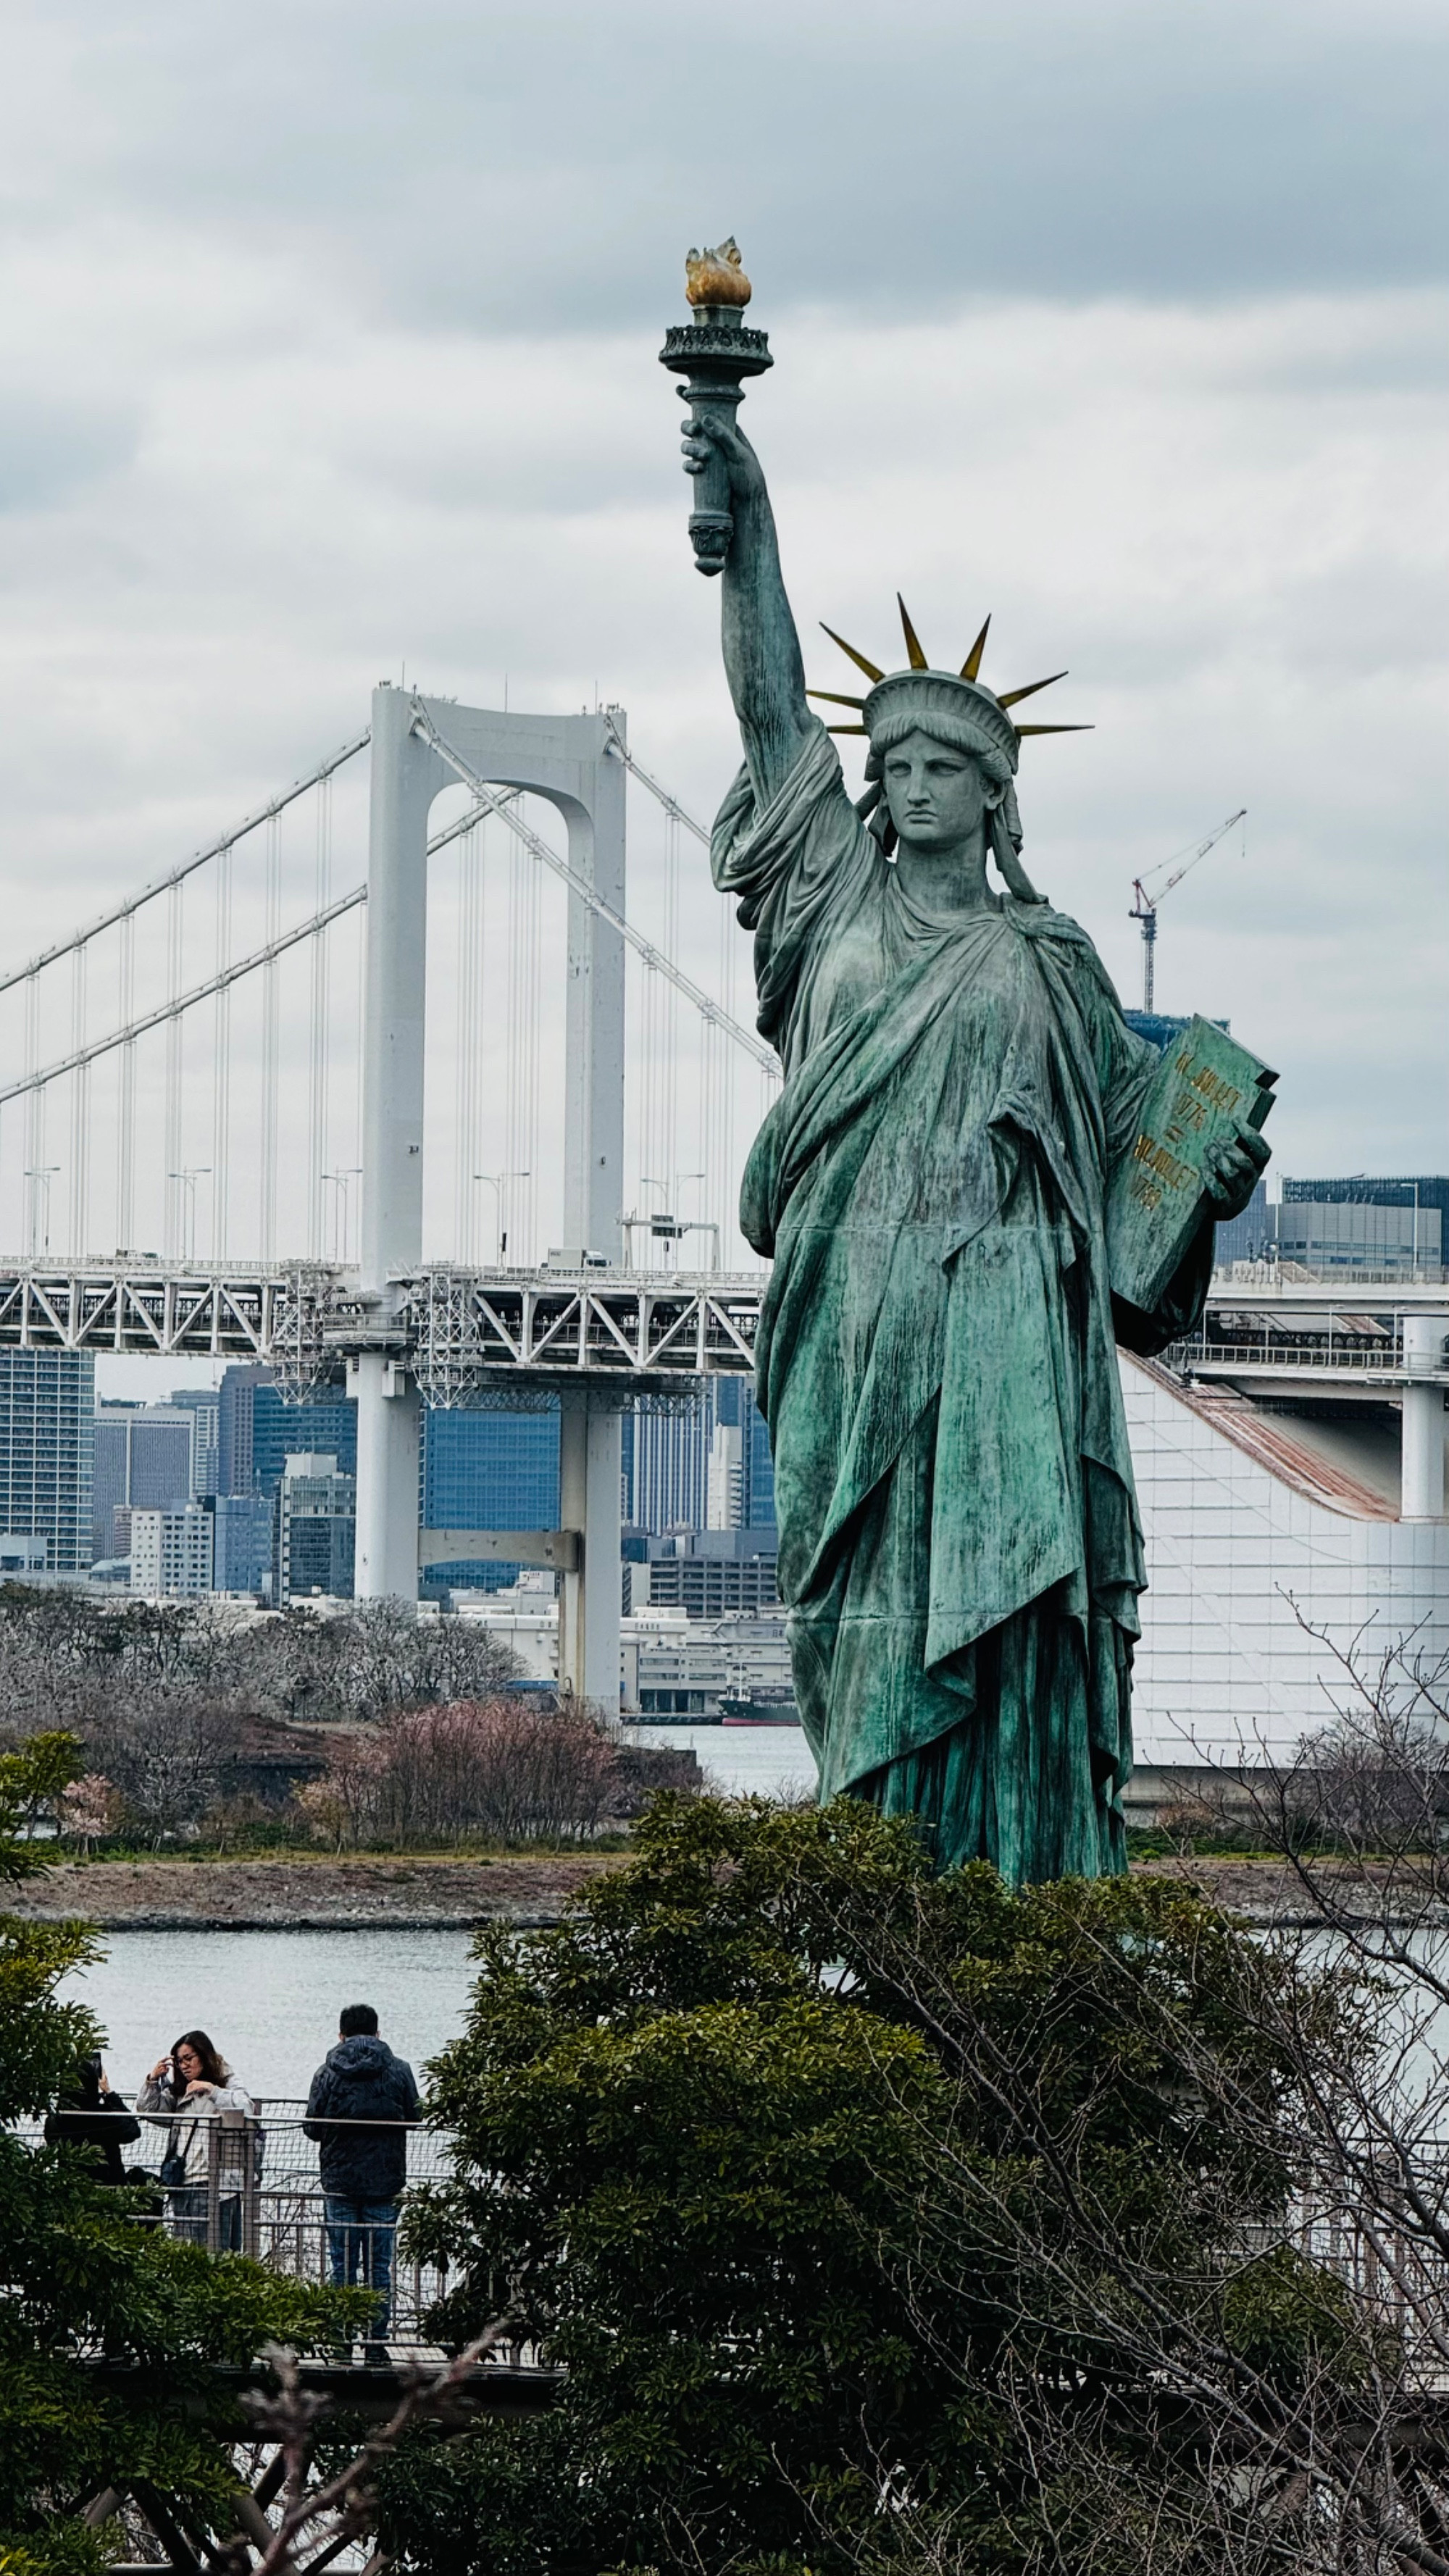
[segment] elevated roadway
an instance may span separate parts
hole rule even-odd
[[[616,1383],[622,1401],[642,1391],[683,1392],[686,1380],[751,1370],[766,1273],[670,1272],[591,1262],[520,1269],[427,1265],[389,1281],[388,1312],[364,1294],[356,1269],[300,1263],[187,1266],[135,1257],[70,1264],[0,1257],[0,1346],[258,1362],[277,1366],[285,1393],[343,1377],[347,1359],[362,1349],[382,1351],[410,1370],[431,1405],[494,1403],[533,1380],[544,1389],[584,1375]],[[1413,1365],[1406,1354],[1406,1326],[1449,1313],[1449,1285],[1301,1282],[1252,1287],[1217,1279],[1199,1332],[1173,1347],[1168,1363],[1184,1374],[1261,1384],[1383,1396],[1427,1375],[1449,1386],[1442,1345]]]

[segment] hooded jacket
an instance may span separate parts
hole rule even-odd
[[[341,2038],[313,2077],[303,2126],[305,2134],[319,2143],[320,2175],[324,2192],[339,2198],[380,2203],[397,2201],[406,2182],[406,2124],[416,2123],[421,2105],[412,2070],[379,2036],[362,2034]]]

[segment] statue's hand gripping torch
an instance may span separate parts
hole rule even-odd
[[[690,252],[686,263],[687,293],[694,319],[668,331],[659,362],[688,381],[679,389],[696,423],[711,412],[728,419],[742,400],[744,379],[763,373],[773,364],[765,333],[745,326],[742,317],[752,291],[732,238],[713,251]],[[695,479],[695,499],[688,526],[698,571],[707,576],[720,573],[727,558],[733,530],[727,463],[711,443],[707,458]]]

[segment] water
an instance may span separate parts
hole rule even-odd
[[[128,2095],[184,2028],[206,2029],[253,2095],[276,2099],[305,2097],[313,2073],[335,2040],[337,2013],[347,2003],[365,2000],[377,2008],[383,2036],[416,2070],[461,2030],[471,1976],[469,1935],[461,1931],[380,1928],[360,1931],[115,1931],[105,1934],[106,1959],[66,1981],[64,1993],[91,2006],[107,2032],[106,2065],[113,2084]],[[707,1772],[707,1785],[733,1794],[814,1795],[814,1766],[802,1731],[793,1727],[733,1728],[682,1723],[638,1728],[634,1741],[693,1748]]]
[[[814,1797],[816,1786],[816,1767],[803,1731],[797,1726],[726,1727],[683,1722],[644,1725],[630,1730],[630,1740],[641,1745],[668,1745],[695,1750],[706,1775],[705,1787],[732,1795],[761,1794],[779,1798]]]
[[[183,2029],[205,2029],[254,2096],[304,2098],[315,2070],[336,2040],[338,2011],[349,2002],[366,2001],[377,2008],[383,2037],[423,2078],[423,2062],[461,2031],[471,1976],[469,1935],[464,1931],[378,1929],[374,1931],[113,1931],[105,1934],[106,1959],[66,1980],[63,1993],[90,2006],[106,2031],[105,2063],[113,2085],[129,2096]]]

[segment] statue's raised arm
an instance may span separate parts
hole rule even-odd
[[[686,472],[699,478],[715,463],[727,472],[732,530],[723,570],[722,643],[725,668],[758,804],[764,805],[791,770],[815,721],[808,709],[800,641],[782,578],[775,525],[764,474],[753,448],[735,421],[707,412],[686,424],[683,439]]]
[[[799,641],[781,576],[774,522],[762,468],[736,417],[744,380],[772,365],[765,333],[746,327],[742,318],[752,292],[732,238],[715,249],[689,253],[685,271],[691,322],[668,333],[661,363],[689,380],[679,391],[691,408],[683,439],[686,472],[696,479],[696,503],[689,526],[698,570],[708,575],[724,573],[723,646],[726,669],[757,803],[763,807],[794,765],[812,728]]]

